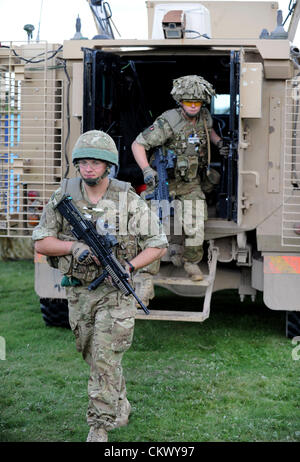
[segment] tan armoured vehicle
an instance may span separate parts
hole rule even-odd
[[[288,31],[282,24],[282,15],[276,1],[161,1],[147,1],[149,36],[147,40],[131,40],[115,39],[110,27],[108,7],[97,1],[90,1],[100,34],[91,40],[82,39],[79,25],[74,39],[65,41],[62,45],[43,43],[2,43],[0,50],[0,237],[19,243],[29,242],[32,230],[39,220],[43,206],[62,180],[74,173],[71,158],[72,147],[82,131],[101,129],[110,134],[116,142],[120,153],[120,169],[114,173],[120,180],[130,181],[139,194],[143,188],[143,177],[131,153],[131,144],[139,132],[151,124],[155,117],[175,105],[170,94],[173,79],[187,74],[199,74],[213,84],[217,94],[209,108],[213,117],[215,130],[228,141],[230,154],[223,160],[211,147],[211,164],[221,175],[220,183],[207,198],[209,216],[205,230],[205,257],[202,263],[205,281],[193,282],[187,279],[183,269],[170,263],[170,254],[182,250],[180,236],[174,236],[154,283],[179,295],[199,298],[199,310],[191,312],[152,310],[148,317],[139,309],[137,318],[203,322],[209,315],[213,292],[225,289],[236,289],[242,298],[249,296],[254,300],[257,291],[263,292],[264,303],[272,310],[287,311],[287,335],[291,337],[300,334],[300,131],[299,118],[300,79],[299,50],[293,43],[300,12],[299,1],[292,2]],[[35,290],[40,298],[45,321],[51,325],[62,325],[62,312],[68,310],[59,272],[48,265],[44,256],[35,254]]]

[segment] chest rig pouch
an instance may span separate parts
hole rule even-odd
[[[175,114],[171,114],[168,121],[172,128],[174,133],[174,137],[171,142],[170,148],[176,152],[176,163],[174,171],[175,178],[185,182],[191,182],[199,175],[200,171],[207,167],[207,136],[204,124],[205,115],[201,110],[199,120],[195,126],[191,126],[182,116],[181,113],[176,110],[177,120]]]
[[[121,222],[123,227],[127,225],[127,208],[125,202],[127,197],[127,193],[131,185],[129,183],[121,182],[115,179],[111,179],[106,199],[116,204],[114,221],[114,229],[108,230],[113,234],[114,232],[119,244],[116,248],[115,252],[117,259],[121,261],[132,258],[136,255],[137,251],[136,237],[128,234],[130,233],[124,233],[124,235],[118,236],[119,227]],[[63,275],[67,276],[69,279],[74,278],[86,282],[90,282],[102,274],[102,268],[93,263],[87,265],[78,263],[74,260],[72,255],[66,255],[62,257],[52,257],[47,259],[49,264],[59,269]],[[69,193],[72,197],[75,205],[85,217],[95,222],[100,219],[106,220],[110,221],[106,213],[100,212],[95,208],[87,209],[81,190],[81,178],[64,179],[61,187],[62,195]],[[70,225],[63,218],[63,226],[61,231],[58,236],[61,240],[76,240],[71,232]]]

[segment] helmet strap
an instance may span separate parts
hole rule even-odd
[[[99,176],[100,180],[101,180],[108,176],[110,172],[111,169],[111,165],[109,164],[108,163],[105,171],[100,177]]]

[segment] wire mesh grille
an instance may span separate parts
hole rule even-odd
[[[39,221],[43,207],[52,193],[59,185],[62,175],[63,111],[63,79],[56,79],[58,66],[50,57],[47,42],[35,46],[32,51],[26,46],[15,49],[11,46],[6,49],[7,57],[0,59],[0,235],[21,237],[30,236],[34,227]]]
[[[283,207],[282,220],[282,245],[287,246],[300,247],[300,119],[299,111],[300,105],[300,78],[295,78],[286,82],[285,130],[284,163]]]

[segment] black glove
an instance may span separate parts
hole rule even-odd
[[[224,142],[222,139],[218,141],[216,146],[219,150],[219,152],[221,156],[228,157],[229,153],[229,148],[227,144],[226,146]]]

